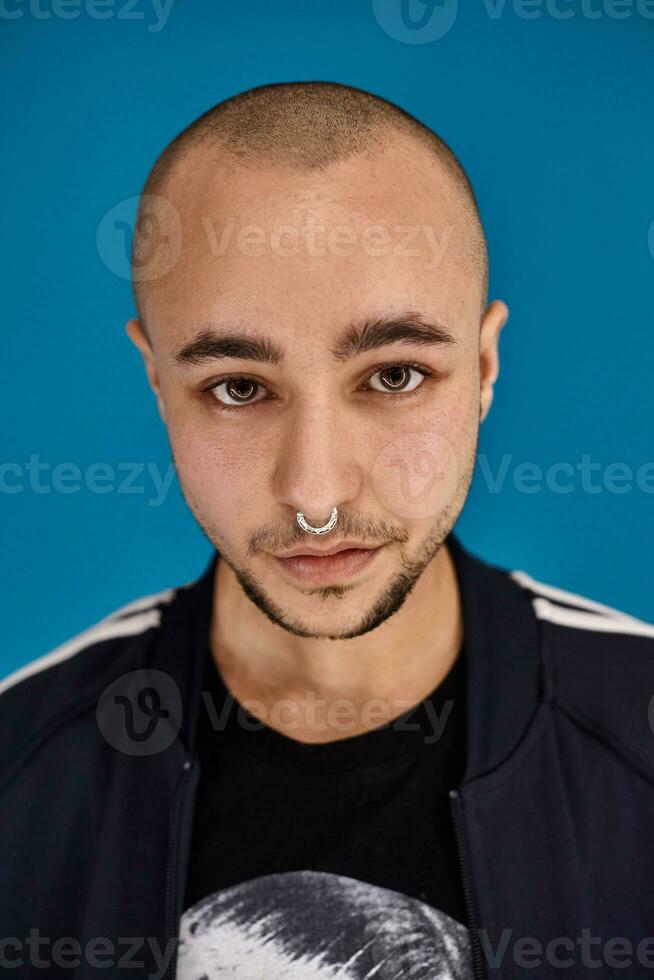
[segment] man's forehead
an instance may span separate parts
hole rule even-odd
[[[424,179],[424,159],[399,174],[396,167],[403,155],[387,160],[353,158],[332,164],[323,171],[299,171],[277,166],[255,170],[215,159],[215,152],[194,148],[166,182],[163,193],[181,217],[181,253],[167,274],[147,288],[159,319],[167,312],[178,338],[180,318],[196,322],[229,319],[244,303],[251,309],[250,323],[266,322],[266,306],[284,310],[289,321],[306,319],[307,304],[314,304],[314,317],[322,316],[316,305],[336,314],[339,299],[345,299],[341,324],[397,303],[407,306],[412,289],[422,296],[417,308],[429,311],[428,296],[446,310],[453,303],[461,313],[461,292],[472,293],[472,306],[479,306],[478,268],[469,256],[470,218],[445,179]],[[359,293],[370,297],[367,311],[356,308]]]
[[[348,329],[385,318],[401,320],[406,312],[409,319],[416,321],[421,317],[446,325],[456,336],[465,334],[468,323],[475,320],[479,302],[475,283],[458,271],[456,275],[416,270],[416,275],[402,274],[396,267],[399,261],[392,257],[371,259],[366,262],[343,258],[335,268],[332,260],[324,267],[319,259],[303,257],[299,262],[270,256],[270,248],[266,245],[268,254],[248,259],[238,256],[238,262],[216,264],[187,262],[163,287],[148,291],[144,313],[148,328],[160,335],[165,350],[172,352],[206,329],[257,336],[264,335],[287,340],[291,348],[304,347],[331,349],[335,337]],[[430,260],[422,243],[423,254],[410,260],[413,264]]]
[[[437,220],[439,212],[459,213],[463,221],[466,215],[465,198],[442,163],[419,144],[400,139],[390,143],[383,152],[358,154],[333,163],[322,169],[301,169],[276,164],[242,165],[230,155],[202,145],[190,149],[175,166],[166,183],[165,196],[188,213],[214,210],[260,212],[262,220],[273,217],[275,212],[350,212],[353,220],[364,219],[374,213],[394,212],[407,217],[428,211]]]

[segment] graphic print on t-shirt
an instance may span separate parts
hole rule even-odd
[[[343,876],[311,871],[297,871],[263,876],[214,893],[196,903],[182,916],[176,980],[211,980],[215,977],[229,977],[238,980],[321,980],[328,977],[387,980],[410,976],[412,980],[465,980],[472,977],[468,929],[450,917],[413,897]]]
[[[439,910],[410,896],[341,875],[306,870],[265,875],[216,892],[197,902],[182,916],[177,965],[177,980],[211,980],[228,977],[232,980],[320,980],[373,980],[470,980],[472,973],[468,928]]]

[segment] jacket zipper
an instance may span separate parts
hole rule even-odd
[[[183,763],[180,781],[171,814],[170,836],[171,846],[166,873],[166,899],[165,910],[166,944],[173,939],[177,940],[176,916],[175,911],[177,899],[178,855],[178,838],[180,826],[180,812],[183,808],[183,804],[187,781],[193,766],[192,761],[187,760]],[[163,980],[175,980],[178,948],[177,944],[167,966]]]
[[[463,807],[462,799],[458,790],[451,790],[449,793],[452,817],[453,821],[465,903],[467,912],[471,941],[472,963],[474,980],[486,980],[487,974],[478,933],[478,918],[465,841],[465,837],[462,811]]]

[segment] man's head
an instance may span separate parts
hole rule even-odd
[[[135,294],[139,316],[126,327],[142,353],[168,434],[182,490],[195,517],[252,600],[272,620],[297,635],[347,637],[372,629],[397,610],[456,522],[472,480],[480,420],[488,413],[499,368],[497,342],[508,311],[502,302],[487,304],[487,252],[475,199],[465,172],[445,143],[406,112],[371,94],[331,82],[268,85],[237,95],[205,113],[174,140],[155,163],[145,186],[133,245]],[[325,546],[350,539],[386,546],[366,571],[341,583],[312,589],[284,574],[273,556],[301,544]],[[325,539],[307,535],[294,521],[298,510],[314,525],[322,525],[337,506],[339,525]]]

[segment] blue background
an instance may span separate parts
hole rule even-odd
[[[166,143],[203,110],[238,91],[270,81],[324,78],[358,85],[389,98],[431,125],[456,151],[474,183],[492,254],[490,296],[506,300],[511,314],[501,338],[501,372],[491,413],[481,430],[479,449],[494,472],[508,453],[510,471],[500,493],[492,493],[479,468],[457,529],[462,542],[483,558],[653,620],[654,495],[633,485],[626,493],[585,493],[576,479],[573,493],[521,493],[512,483],[513,468],[522,462],[576,464],[585,452],[603,466],[622,461],[634,470],[654,459],[653,310],[654,131],[652,126],[654,22],[634,9],[620,20],[593,0],[598,16],[585,16],[580,3],[559,1],[574,16],[521,16],[515,6],[467,2],[444,37],[423,43],[398,20],[399,0],[372,4],[370,0],[207,2],[176,0],[161,30],[148,0],[127,9],[123,0],[103,8],[110,16],[98,20],[82,2],[76,18],[57,16],[51,0],[4,0],[0,32],[5,81],[0,98],[0,125],[6,141],[3,164],[5,256],[3,266],[2,459],[24,467],[34,453],[51,469],[57,464],[149,462],[166,472],[171,454],[138,354],[123,330],[134,309],[129,282],[102,262],[95,240],[102,217],[115,205],[138,194],[151,163]],[[132,598],[191,580],[203,570],[211,550],[174,484],[162,506],[152,506],[155,488],[143,474],[140,493],[36,492],[0,493],[4,640],[0,663],[2,675],[49,650]]]

